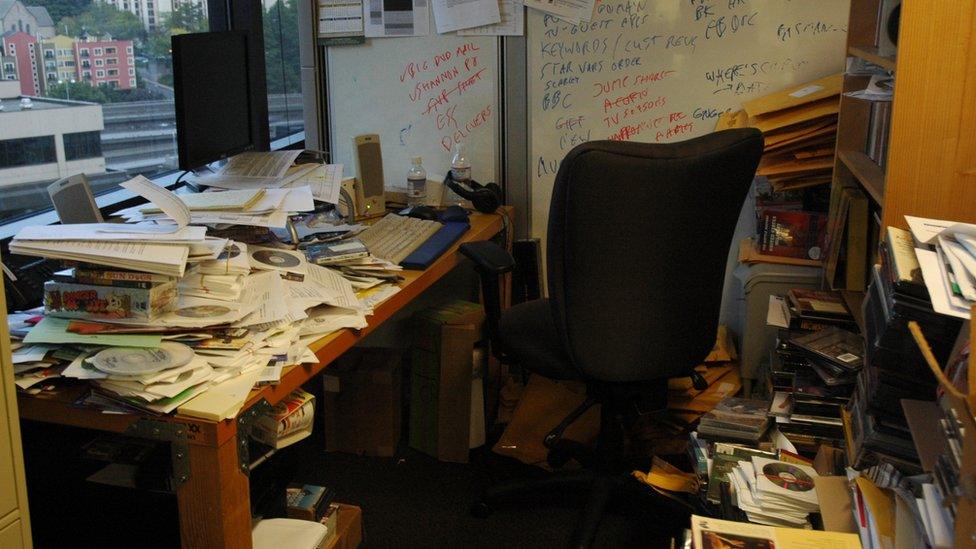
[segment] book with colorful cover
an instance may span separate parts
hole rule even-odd
[[[70,283],[55,281],[49,281],[44,284],[44,305],[45,315],[73,319],[132,319],[150,321],[172,308],[178,299],[175,282],[157,284],[150,288],[134,288]]]
[[[764,254],[818,260],[822,258],[826,234],[826,215],[819,212],[772,210],[768,209],[761,212],[758,225],[760,252]]]

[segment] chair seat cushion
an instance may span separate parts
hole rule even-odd
[[[579,372],[570,362],[561,345],[553,322],[548,299],[540,299],[516,305],[504,311],[499,321],[499,335],[504,350],[518,364],[531,371],[552,379],[573,380],[581,378]]]

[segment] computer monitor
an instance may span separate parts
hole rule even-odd
[[[248,33],[243,30],[172,35],[173,76],[179,169],[192,170],[213,162],[254,148],[248,57]]]

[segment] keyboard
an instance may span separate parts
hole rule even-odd
[[[432,220],[425,220],[392,214],[388,214],[358,235],[359,239],[367,248],[373,256],[398,264],[441,229],[442,224]]]

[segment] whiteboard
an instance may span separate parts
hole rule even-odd
[[[329,103],[332,162],[344,164],[344,176],[357,176],[353,140],[356,135],[374,133],[379,134],[386,188],[405,188],[412,157],[421,155],[430,180],[440,180],[448,172],[455,143],[464,141],[472,166],[472,177],[479,182],[496,181],[498,119],[496,75],[498,63],[497,39],[493,37],[461,37],[454,34],[436,35],[430,22],[431,35],[426,37],[372,38],[361,45],[329,47],[327,80]]]
[[[544,240],[553,181],[560,161],[573,146],[589,140],[617,139],[646,142],[667,142],[683,140],[712,132],[717,117],[747,100],[844,70],[849,0],[599,0],[591,22],[573,25],[531,9],[527,21],[528,72],[530,132],[529,155],[532,196],[532,234]]]

